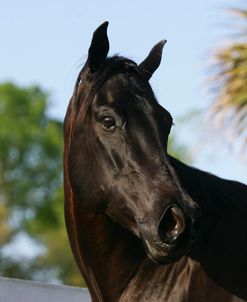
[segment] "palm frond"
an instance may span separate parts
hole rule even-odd
[[[233,41],[227,46],[217,51],[215,55],[215,63],[213,67],[213,76],[210,81],[211,87],[211,91],[213,91],[213,100],[211,106],[211,112],[210,117],[214,119],[215,123],[220,130],[227,136],[227,140],[231,141],[235,138],[239,138],[246,149],[247,143],[246,133],[247,125],[247,10],[236,9],[232,12],[246,25],[242,28],[241,37],[241,41]]]

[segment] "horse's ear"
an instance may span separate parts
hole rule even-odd
[[[162,55],[162,51],[164,46],[166,42],[166,40],[162,40],[154,46],[151,50],[149,54],[143,62],[139,64],[139,68],[140,68],[143,75],[148,81],[152,76],[155,71],[159,66],[161,61]]]
[[[105,62],[109,49],[109,41],[107,36],[107,32],[108,22],[105,22],[97,28],[94,33],[92,39],[90,47],[88,53],[88,65],[89,67],[91,72],[94,72],[99,68],[101,64]]]

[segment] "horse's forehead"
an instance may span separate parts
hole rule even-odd
[[[97,93],[98,98],[105,102],[110,103],[114,103],[123,100],[126,102],[131,100],[138,104],[138,100],[148,99],[149,97],[145,86],[139,78],[128,74],[124,73],[114,75],[107,80],[101,87]]]
[[[126,78],[122,76],[120,77],[114,76],[110,78],[102,85],[102,86],[100,90],[99,89],[98,94],[103,95],[106,99],[107,97],[108,102],[112,103],[113,102],[116,100],[116,97],[120,97],[120,96],[129,94],[129,90],[128,83]]]

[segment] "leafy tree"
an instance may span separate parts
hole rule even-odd
[[[61,122],[51,118],[47,115],[48,103],[48,94],[36,86],[25,88],[20,88],[11,83],[5,83],[0,86],[0,210],[1,223],[0,228],[0,274],[6,276],[44,280],[42,279],[64,280],[68,283],[79,284],[78,272],[68,246],[68,242],[64,224],[63,213],[62,172],[62,126]],[[11,247],[17,238],[24,234],[41,247],[39,253],[32,258],[18,256],[18,251],[12,251]]]
[[[237,17],[238,25],[238,30],[235,34],[235,40],[234,40],[226,46],[218,50],[215,57],[216,61],[213,71],[214,72],[213,81],[211,81],[211,86],[215,96],[212,105],[213,114],[216,119],[217,124],[221,127],[222,131],[221,132],[226,135],[228,139],[234,137],[241,138],[242,144],[245,149],[247,142],[246,130],[247,122],[247,9],[236,9],[231,11]]]

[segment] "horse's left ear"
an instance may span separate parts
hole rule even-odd
[[[91,72],[95,72],[105,61],[109,50],[109,42],[108,38],[107,33],[108,22],[105,22],[97,28],[94,33],[92,39],[90,47],[88,53],[88,65],[90,69]]]
[[[159,66],[161,61],[162,55],[162,51],[164,46],[167,41],[166,40],[162,40],[154,46],[151,50],[149,54],[143,62],[139,64],[139,68],[140,68],[143,75],[148,81],[152,76],[155,71]]]

